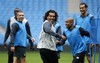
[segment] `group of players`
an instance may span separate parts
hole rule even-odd
[[[87,11],[88,7],[86,3],[80,3],[80,9],[81,15],[77,16],[77,18],[76,19],[70,18],[66,19],[65,23],[66,27],[66,28],[62,33],[61,27],[58,22],[57,19],[58,19],[58,15],[56,11],[54,10],[49,10],[45,13],[44,18],[44,19],[41,31],[39,38],[39,43],[38,41],[37,47],[39,50],[40,55],[43,62],[44,63],[59,63],[58,59],[60,58],[60,52],[63,50],[62,45],[66,44],[65,43],[67,39],[70,45],[73,57],[73,59],[72,63],[84,63],[84,59],[85,55],[86,55],[88,62],[89,63],[94,63],[92,59],[90,62],[90,59],[92,55],[92,53],[90,53],[92,50],[94,40],[93,39],[95,35],[96,34],[92,31],[96,29],[95,24],[94,17],[93,15],[88,13]],[[6,46],[6,41],[10,34],[10,42],[8,46],[8,63],[26,63],[26,58],[25,60],[26,55],[27,39],[28,37],[30,44],[31,48],[33,48],[33,45],[34,39],[31,35],[30,28],[28,21],[25,19],[24,14],[19,8],[15,8],[14,12],[15,16],[9,19],[8,24],[7,22],[7,27],[4,39],[4,46]],[[13,59],[14,57],[14,61]]]

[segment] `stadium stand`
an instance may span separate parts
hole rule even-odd
[[[52,9],[57,11],[59,15],[58,21],[61,23],[62,27],[64,27],[64,22],[66,18],[67,14],[67,8],[66,10],[67,6],[67,3],[64,3],[68,1],[66,0],[57,0],[59,1],[53,0],[23,0],[25,1],[21,0],[15,0],[9,1],[11,0],[7,0],[3,1],[5,0],[0,0],[0,6],[1,10],[0,15],[0,25],[4,27],[5,29],[6,27],[6,25],[9,18],[13,16],[13,12],[14,8],[18,7],[19,8],[23,10],[25,14],[25,18],[28,19],[29,23],[31,28],[32,36],[35,37],[35,41],[36,40],[34,44],[37,44],[40,31],[41,30],[41,26],[43,22],[43,18],[44,14],[47,10]],[[1,40],[0,42],[2,42]],[[3,37],[2,38],[3,40]]]

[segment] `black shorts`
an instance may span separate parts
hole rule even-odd
[[[85,55],[86,51],[79,53],[74,56],[73,55],[73,59],[72,63],[84,63]]]
[[[89,44],[87,44],[86,56],[92,56],[93,52],[92,54],[92,47],[91,49]]]
[[[24,47],[19,46],[15,46],[15,50],[14,55],[15,57],[22,58],[26,57],[26,48]]]
[[[41,58],[43,62],[44,63],[58,63],[58,61],[57,52],[55,51],[50,50],[46,49],[40,49],[40,52]]]

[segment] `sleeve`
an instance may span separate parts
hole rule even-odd
[[[61,36],[62,33],[61,26],[59,26],[56,31],[56,33],[60,34]],[[62,39],[57,37],[56,39],[59,41]]]
[[[30,27],[28,22],[27,21],[25,25],[26,29],[28,35],[33,36],[31,34]],[[30,38],[29,41],[30,42],[31,42]]]
[[[28,34],[27,33],[27,38],[31,40],[32,37]],[[33,43],[32,40],[31,42]]]
[[[8,38],[10,34],[10,30],[11,32],[10,27],[10,18],[7,23],[7,26],[4,39],[4,41],[5,43]]]
[[[81,36],[85,36],[90,37],[90,36],[89,32],[84,30],[84,29],[80,27],[79,29]]]
[[[17,23],[13,23],[15,24],[12,24],[12,28],[10,36],[10,41],[12,45],[10,46],[14,46],[14,39],[15,35],[17,32],[19,28],[19,27]]]
[[[57,45],[59,46],[64,45],[66,40],[62,40],[61,38],[61,43],[60,41]],[[67,39],[67,35],[66,37],[64,30],[63,33],[63,37],[64,35]]]
[[[27,33],[31,36],[31,34],[30,27],[28,22],[27,21],[25,25]]]
[[[53,31],[51,29],[52,26],[50,22],[45,22],[43,26],[43,28],[44,32],[49,34],[53,36],[61,38],[61,36],[57,33],[56,33]]]

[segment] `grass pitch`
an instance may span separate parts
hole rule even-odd
[[[27,51],[26,54],[26,59],[27,63],[42,63],[42,61],[40,57],[40,55],[38,51]],[[59,63],[71,63],[73,58],[71,52],[63,51],[65,52],[61,52],[61,58],[59,59]],[[7,57],[8,59],[7,55],[7,51],[3,51],[2,53],[0,50],[0,63],[7,63]],[[96,61],[95,59],[96,62],[94,63],[98,63],[98,54],[96,54]],[[86,62],[85,60],[85,63],[88,63],[85,57]]]

